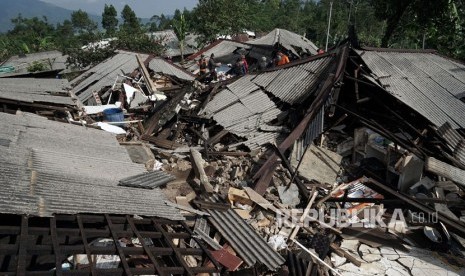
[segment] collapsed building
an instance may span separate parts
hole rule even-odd
[[[55,270],[57,274],[80,274],[193,275],[220,273],[236,275],[421,275],[428,273],[464,275],[465,245],[465,158],[463,153],[464,127],[465,65],[429,50],[420,51],[354,47],[345,42],[324,54],[317,54],[314,44],[278,28],[267,36],[245,43],[221,39],[189,57],[187,64],[177,64],[163,58],[123,51],[67,82],[41,84],[32,80],[8,79],[0,91],[0,100],[4,105],[0,114],[3,131],[0,137],[2,199],[0,270],[11,275]],[[203,54],[208,57],[211,53],[224,65],[243,54],[251,61],[286,48],[299,58],[289,64],[209,83],[201,83],[196,73],[196,59]]]

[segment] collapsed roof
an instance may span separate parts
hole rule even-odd
[[[423,116],[432,123],[438,127],[448,122],[455,128],[465,128],[465,104],[463,100],[465,96],[465,65],[447,58],[441,56],[432,51],[417,51],[413,52],[406,50],[390,50],[371,48],[356,51],[372,73],[366,77],[369,77],[393,96]]]
[[[60,51],[52,50],[54,51],[49,51],[27,54],[23,55],[13,56],[8,59],[1,64],[3,66],[11,66],[13,71],[4,74],[0,74],[0,77],[9,77],[21,75],[25,74],[29,74],[28,68],[35,63],[42,63],[45,67],[45,71],[60,71],[66,69],[66,64],[67,56],[62,54]]]
[[[286,128],[273,126],[272,122],[285,113],[286,109],[278,108],[279,102],[295,105],[301,104],[313,94],[321,81],[327,77],[330,71],[335,69],[334,64],[335,55],[322,55],[310,58],[258,74],[247,75],[227,85],[226,88],[217,93],[213,99],[207,104],[203,112],[207,117],[211,117],[230,132],[248,139],[244,144],[251,149],[257,149],[270,142],[274,142]]]
[[[0,93],[0,99],[16,101],[27,103],[46,103],[51,104],[75,106],[75,103],[72,99],[69,92],[70,87],[68,80],[58,79],[41,79],[19,78],[6,78],[1,80]]]
[[[315,44],[306,38],[302,36],[284,29],[277,28],[272,31],[266,35],[262,37],[255,40],[249,41],[246,43],[254,45],[259,45],[275,47],[280,46],[290,51],[294,54],[299,57],[305,54],[309,55],[313,55],[317,54],[318,48]]]
[[[183,216],[175,209],[164,204],[165,197],[158,189],[148,190],[118,186],[119,180],[145,172],[145,165],[133,163],[124,147],[120,146],[113,135],[103,131],[50,121],[35,115],[11,115],[0,112],[0,126],[3,130],[0,135],[0,176],[2,212],[16,214],[30,214],[38,216],[50,216],[55,213],[67,214],[84,213],[105,213],[151,215],[156,213],[158,217],[183,220]]]

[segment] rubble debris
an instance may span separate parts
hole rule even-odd
[[[414,275],[428,271],[462,275],[465,252],[465,205],[462,176],[465,166],[462,145],[465,141],[460,110],[465,108],[461,98],[465,85],[456,71],[464,69],[463,65],[426,51],[407,52],[378,49],[359,49],[345,42],[326,53],[303,57],[314,49],[310,42],[279,28],[270,35],[249,44],[221,39],[189,57],[186,64],[176,64],[164,58],[122,51],[70,82],[74,89],[54,93],[32,93],[49,99],[50,103],[20,101],[17,106],[3,106],[0,140],[3,161],[4,210],[15,215],[51,216],[51,229],[40,229],[33,218],[22,218],[14,230],[20,236],[26,228],[49,233],[73,231],[83,236],[83,246],[73,260],[68,253],[48,269],[74,269],[78,262],[82,270],[92,273],[96,262],[119,273],[146,272],[152,274],[246,273],[253,269],[255,275],[275,275],[281,273],[300,275]],[[254,73],[256,61],[284,48],[292,52],[296,61]],[[212,52],[223,65],[216,73],[196,78],[196,57]],[[244,76],[233,76],[226,62],[244,54],[252,69]],[[16,107],[60,122],[51,122],[35,115],[9,115]],[[95,213],[90,220],[74,215],[63,221],[55,214]],[[174,267],[158,267],[167,256],[176,263]],[[95,243],[108,239],[109,244],[94,252]],[[118,129],[117,135],[104,134],[106,128]],[[52,102],[65,97],[70,104]],[[63,224],[71,223],[70,230],[62,230]],[[18,237],[17,252],[24,250]]]
[[[338,174],[340,170],[340,164],[343,157],[329,150],[317,146],[311,145],[309,149],[306,152],[301,158],[303,159],[300,166],[298,170],[299,175],[305,178],[309,181],[315,180],[320,183],[328,183],[332,184],[336,181]],[[295,169],[297,166],[297,162],[300,161],[294,153],[291,160],[291,164]]]

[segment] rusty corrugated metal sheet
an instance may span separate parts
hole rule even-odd
[[[257,263],[261,263],[271,270],[275,270],[281,266],[285,261],[285,259],[270,247],[262,237],[260,236],[238,215],[232,210],[230,209],[226,211],[207,210],[211,216],[207,218],[212,224],[221,234],[244,261],[247,265],[252,266]]]

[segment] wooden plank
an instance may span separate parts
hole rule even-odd
[[[177,148],[184,146],[180,144],[173,141],[157,137],[147,135],[143,135],[141,136],[142,140],[150,142],[154,144],[159,147],[167,149],[173,150]]]
[[[191,158],[192,164],[196,172],[196,176],[199,178],[202,188],[208,193],[213,193],[213,187],[210,183],[203,167],[204,161],[199,151],[198,151],[193,148],[192,147],[190,151],[191,155]]]
[[[28,231],[28,220],[27,216],[23,215],[21,218],[21,231],[19,239],[19,245],[18,256],[17,267],[16,269],[17,275],[22,276],[26,275],[26,270],[27,264],[26,266],[27,253]]]
[[[150,94],[154,94],[156,90],[156,88],[152,80],[151,79],[147,69],[139,54],[136,55],[136,56],[139,67],[140,68],[146,82],[146,86],[149,91]]]
[[[188,207],[181,205],[173,203],[169,201],[165,201],[164,203],[169,206],[182,210],[193,213],[203,216],[209,216],[211,215],[205,212],[200,211],[193,208]]]
[[[105,217],[114,243],[117,249],[120,260],[125,272],[127,276],[131,276],[133,275],[131,271],[130,270],[125,254],[119,242],[119,239],[116,233],[116,231],[111,220],[110,216],[107,214],[105,214]]]
[[[157,273],[162,276],[167,275],[167,274],[162,271],[161,268],[162,265],[159,260],[156,259],[151,250],[146,244],[144,239],[139,232],[136,227],[133,220],[130,216],[127,215],[126,217],[131,229],[138,239],[144,249],[145,252],[153,264],[155,268],[155,273]]]
[[[85,250],[88,260],[89,265],[90,267],[91,275],[97,275],[95,268],[94,262],[93,262],[91,253],[87,239],[84,227],[81,216],[78,214],[76,217],[80,231],[82,240],[84,245]]]
[[[50,233],[52,241],[53,249],[53,250],[55,257],[56,275],[59,276],[63,275],[62,270],[62,260],[61,253],[59,249],[59,246],[57,238],[56,222],[56,218],[52,217],[50,220]]]

